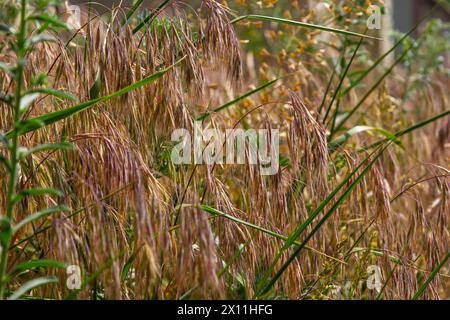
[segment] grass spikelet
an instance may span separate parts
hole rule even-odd
[[[204,0],[203,3],[208,10],[207,20],[204,34],[203,51],[208,60],[213,61],[219,65],[223,64],[227,67],[224,68],[228,79],[234,88],[239,88],[242,77],[242,62],[239,43],[236,33],[228,17],[228,11],[224,6],[213,0]]]
[[[328,145],[325,130],[314,118],[306,106],[298,95],[292,91],[290,95],[294,116],[294,120],[291,126],[291,131],[290,135],[292,140],[292,145],[296,145],[295,138],[299,137],[302,142],[302,151],[303,158],[302,163],[304,167],[307,182],[311,189],[318,193],[319,197],[327,192],[328,156]],[[294,153],[298,153],[299,150],[293,150]]]

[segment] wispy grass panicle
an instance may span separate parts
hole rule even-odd
[[[299,162],[294,163],[294,167],[300,165],[303,171],[310,189],[315,191],[319,197],[324,196],[328,190],[328,143],[325,128],[318,122],[317,122],[300,97],[297,93],[290,92],[291,105],[293,110],[293,121],[290,127],[290,145],[292,149],[292,153],[297,155],[292,158]],[[298,158],[298,154],[301,154],[301,158]]]
[[[216,66],[226,66],[221,68],[227,75],[227,77],[232,87],[236,89],[240,88],[242,77],[242,60],[240,50],[239,40],[228,16],[228,9],[214,0],[204,0],[203,3],[208,10],[207,14],[206,25],[204,32],[203,49],[203,53],[209,61],[213,61]]]

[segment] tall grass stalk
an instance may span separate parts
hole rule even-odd
[[[0,299],[5,299],[5,280],[8,257],[8,250],[12,235],[12,224],[14,220],[14,209],[17,185],[19,166],[19,136],[16,130],[12,133],[10,149],[10,159],[8,167],[9,180],[6,207],[6,216],[2,218],[2,234],[0,266]],[[17,39],[17,64],[15,73],[16,81],[15,97],[13,109],[14,119],[14,123],[19,123],[21,114],[20,108],[22,99],[23,82],[24,76],[25,52],[26,48],[25,46],[27,26],[26,15],[26,10],[27,0],[21,0],[20,21],[20,27]]]

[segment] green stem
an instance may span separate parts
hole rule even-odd
[[[26,12],[26,0],[21,0],[20,29],[17,40],[18,40],[16,78],[17,80],[15,94],[14,117],[14,125],[18,123],[20,119],[20,106],[22,93],[25,51],[26,22],[25,16]],[[14,199],[16,195],[16,190],[18,178],[19,158],[18,160],[19,138],[17,130],[14,130],[11,139],[10,159],[9,182],[6,207],[7,207],[6,216],[9,222],[12,223],[14,216]],[[11,239],[11,234],[9,233],[6,238],[3,245],[0,261],[0,300],[4,300],[5,286],[4,279],[6,274],[8,255],[8,250]]]

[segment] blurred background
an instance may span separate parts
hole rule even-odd
[[[436,0],[383,0],[386,10],[386,18],[393,21],[385,21],[394,27],[395,29],[402,32],[408,32],[420,19],[422,15],[427,13],[436,3]],[[103,13],[115,6],[121,6],[125,8],[133,6],[134,0],[98,0],[91,5],[98,13]],[[442,9],[435,12],[434,17],[444,20],[450,20],[450,4],[445,2],[442,5]],[[143,7],[154,8],[163,0],[144,0]],[[70,4],[79,5],[85,8],[90,1],[84,0],[69,0]],[[318,1],[305,0],[297,1],[304,6],[310,6],[315,5]],[[257,4],[261,3],[263,6],[264,2],[281,3],[287,1],[267,1],[251,0],[249,1],[240,1]],[[356,3],[360,3],[362,1],[353,1]],[[198,2],[194,0],[193,3]]]

